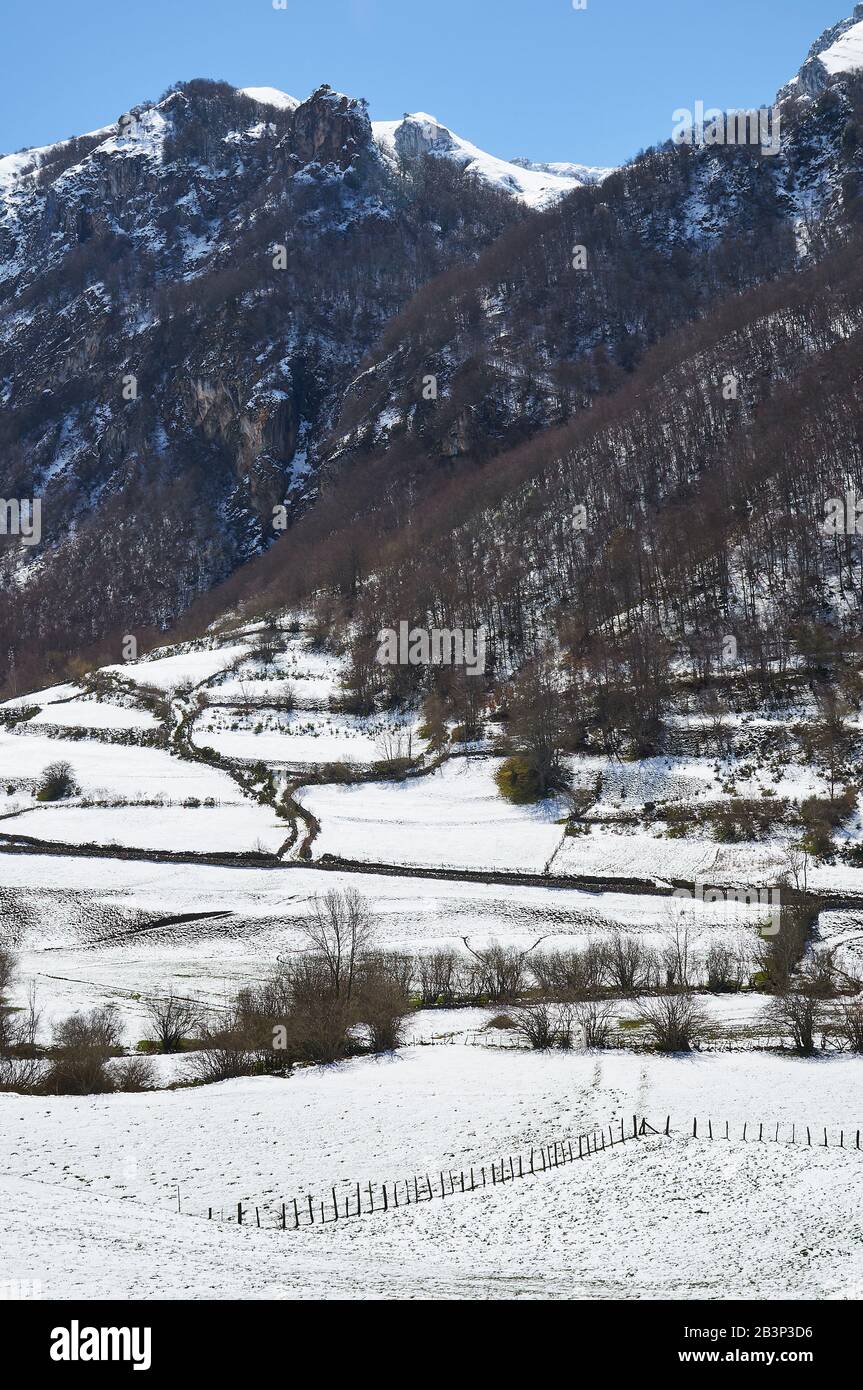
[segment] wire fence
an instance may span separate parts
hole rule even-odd
[[[558,1139],[481,1164],[468,1165],[459,1169],[439,1170],[381,1182],[351,1182],[333,1186],[325,1197],[309,1193],[276,1204],[256,1205],[241,1201],[227,1209],[208,1206],[205,1217],[239,1225],[274,1226],[284,1230],[354,1220],[436,1200],[444,1200],[526,1179],[591,1158],[607,1150],[660,1133],[644,1119],[633,1115],[631,1123],[623,1120],[570,1138]],[[177,1188],[178,1210],[182,1210],[180,1192]]]
[[[633,1116],[631,1122],[620,1120],[570,1138],[558,1139],[480,1164],[419,1174],[381,1182],[345,1182],[332,1186],[326,1196],[307,1193],[278,1202],[257,1205],[247,1201],[191,1213],[228,1224],[296,1230],[384,1214],[438,1200],[447,1200],[534,1177],[587,1160],[617,1147],[654,1136],[669,1138],[673,1135],[670,1116],[659,1130],[644,1118]],[[735,1122],[696,1117],[673,1137],[701,1141],[787,1144],[807,1148],[838,1148],[853,1152],[861,1152],[861,1128],[833,1129],[791,1122]],[[181,1189],[177,1187],[177,1208],[182,1212]]]

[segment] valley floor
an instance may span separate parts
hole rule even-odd
[[[863,1122],[863,1058],[831,1055],[812,1062],[763,1051],[765,996],[749,991],[704,998],[711,1021],[736,1050],[666,1058],[630,1049],[642,1004],[636,998],[615,1004],[616,1051],[535,1054],[512,1046],[511,1034],[486,1032],[493,1008],[412,1013],[405,1047],[394,1056],[204,1087],[91,1097],[0,1096],[0,1279],[39,1280],[44,1298],[220,1298],[851,1298],[863,1291],[863,1155],[854,1142]],[[300,926],[320,893],[354,887],[372,902],[380,948],[414,954],[487,943],[569,950],[618,932],[662,948],[684,924],[693,954],[756,941],[764,910],[739,901],[672,903],[670,881],[772,884],[783,861],[782,835],[760,844],[720,844],[700,830],[672,839],[644,811],[662,801],[704,807],[722,796],[732,774],[765,796],[800,797],[823,793],[823,775],[809,767],[740,760],[719,770],[707,757],[658,758],[633,766],[588,756],[572,760],[578,786],[603,781],[589,828],[569,835],[565,803],[516,808],[499,797],[493,776],[500,759],[490,744],[405,783],[376,778],[373,763],[417,746],[415,721],[333,715],[340,664],[295,634],[275,661],[256,654],[255,633],[102,672],[98,683],[55,688],[1,707],[0,937],[20,959],[15,1004],[34,983],[45,1031],[72,1011],[116,1003],[131,1050],[145,1034],[147,998],[168,985],[212,1010],[304,944]],[[602,1127],[631,1126],[634,1114],[671,1133],[646,1136],[531,1178],[349,1220],[277,1230],[282,1201],[344,1199],[361,1186],[462,1172]],[[810,886],[833,896],[817,932],[855,968],[863,951],[863,869],[843,864],[811,869]],[[37,799],[42,769],[56,759],[71,763],[78,792],[57,805]],[[189,1078],[189,1056],[154,1058],[162,1087]],[[262,1227],[235,1224],[237,1202],[262,1212]],[[859,808],[844,832],[851,843],[863,836]],[[562,878],[601,878],[601,888],[563,886]],[[354,863],[325,872],[324,854]],[[157,858],[182,850],[191,862]]]
[[[48,1298],[627,1298],[857,1298],[863,1289],[862,1152],[838,1144],[857,1125],[863,1062],[709,1056],[683,1060],[600,1055],[541,1056],[455,1046],[409,1048],[398,1058],[307,1070],[288,1080],[261,1079],[148,1095],[42,1101],[0,1095],[4,1220],[0,1238],[0,1266],[14,1277],[39,1280]],[[633,1109],[661,1127],[671,1112],[673,1133],[631,1141],[532,1178],[381,1212],[355,1219],[280,1231],[276,1226],[281,1200],[353,1191],[353,1185],[476,1167],[601,1124],[630,1123]],[[262,1229],[229,1221],[238,1201],[262,1209]],[[696,1114],[701,1136],[730,1120],[731,1139],[691,1138]]]

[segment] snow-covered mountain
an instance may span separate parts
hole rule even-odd
[[[395,168],[400,160],[415,161],[426,156],[446,159],[495,188],[514,196],[531,208],[542,209],[577,188],[600,182],[614,170],[572,162],[543,163],[521,158],[506,160],[489,154],[441,123],[437,118],[424,112],[415,112],[397,120],[372,121],[373,136],[385,159]],[[246,87],[242,93],[261,104],[288,111],[294,111],[301,103],[295,98],[273,87]]]
[[[824,91],[831,79],[842,74],[852,74],[863,70],[863,4],[857,3],[852,15],[827,29],[813,44],[800,71],[782,90],[780,98],[794,96],[806,98],[817,97]]]
[[[578,187],[599,182],[613,170],[569,163],[537,164],[525,159],[507,161],[488,154],[440,123],[434,116],[419,112],[407,115],[400,121],[373,121],[372,127],[376,141],[386,157],[396,164],[399,159],[413,160],[426,156],[448,159],[491,185],[515,196],[532,208],[545,208]]]
[[[862,6],[820,39],[806,63],[806,101],[791,101],[778,159],[751,148],[658,146],[619,171],[493,158],[426,113],[372,123],[365,103],[323,86],[303,102],[275,88],[192,80],[79,139],[0,158],[0,496],[44,499],[41,544],[25,547],[0,536],[0,646],[57,651],[100,641],[109,622],[122,633],[170,623],[192,601],[274,543],[273,510],[282,507],[289,525],[317,503],[322,483],[379,454],[390,478],[390,452],[419,452],[426,463],[487,456],[566,422],[635,371],[646,349],[735,294],[794,271],[863,221],[863,100],[852,72],[863,16]],[[590,275],[573,270],[574,245],[590,246]],[[418,398],[418,385],[433,373],[437,398]]]

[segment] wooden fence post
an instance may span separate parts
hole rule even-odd
[[[281,1220],[281,1229],[286,1231],[286,1205],[283,1201],[282,1205]]]
[[[339,1216],[336,1193],[335,1187],[333,1187],[332,1192],[334,1211],[335,1219],[338,1220]]]
[[[238,1225],[242,1225],[243,1216],[243,1212],[242,1203],[238,1203]]]
[[[670,1135],[670,1114],[667,1118],[665,1130],[665,1135],[668,1136]]]
[[[261,1224],[260,1219],[260,1214],[259,1209],[256,1205],[255,1212],[256,1210],[256,1218],[257,1226],[259,1229]]]
[[[299,1217],[297,1199],[293,1198],[293,1203],[295,1219],[295,1229],[298,1229],[300,1224]]]

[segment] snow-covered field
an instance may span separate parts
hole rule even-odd
[[[534,1054],[514,1046],[511,1032],[486,1029],[495,1008],[412,1013],[398,1055],[201,1088],[49,1100],[0,1094],[0,1265],[6,1277],[39,1279],[46,1297],[459,1298],[841,1297],[863,1285],[862,1154],[846,1149],[741,1141],[743,1122],[794,1131],[857,1132],[863,1060],[837,1057],[810,1063],[751,1050],[667,1059],[640,1052]],[[718,941],[747,956],[766,915],[759,904],[670,900],[659,893],[571,890],[369,873],[328,872],[294,862],[254,869],[19,853],[0,855],[0,921],[20,960],[12,1002],[22,1004],[34,983],[44,1031],[73,1011],[114,1002],[131,1047],[148,1033],[147,1000],[167,986],[213,1010],[307,943],[301,927],[319,894],[356,887],[374,907],[380,948],[416,954],[498,942],[524,949],[571,949],[621,930],[648,946],[667,946],[683,928],[694,959]],[[61,843],[209,853],[282,849],[291,828],[224,771],[160,749],[106,743],[105,735],[158,727],[135,687],[153,687],[174,701],[167,723],[197,709],[193,743],[245,764],[263,762],[279,774],[340,761],[365,766],[398,752],[392,718],[337,714],[344,663],[294,632],[275,653],[254,632],[115,668],[114,694],[99,697],[71,684],[18,700],[41,710],[26,726],[0,732],[1,832]],[[635,765],[595,756],[572,758],[575,786],[598,793],[588,834],[566,835],[567,800],[520,808],[502,799],[494,782],[498,757],[453,758],[432,775],[396,782],[308,784],[297,796],[322,824],[311,851],[400,868],[524,873],[738,886],[775,883],[785,865],[782,836],[757,844],[719,844],[705,827],[673,840],[665,834],[661,803],[707,804],[729,794],[800,798],[824,793],[824,778],[806,766],[719,764],[698,757],[656,758]],[[634,1115],[675,1123],[671,1138],[649,1137],[538,1178],[368,1218],[280,1233],[271,1226],[281,1199],[471,1166]],[[766,997],[748,993],[704,999],[710,1021],[748,1047],[765,1028]],[[819,932],[850,970],[863,965],[863,908],[824,911]],[[69,761],[81,795],[53,805],[36,804],[32,794],[46,765]],[[863,895],[863,869],[827,865],[808,869],[810,887]],[[263,1211],[264,1230],[204,1219],[208,1208],[229,1214],[240,1200]],[[639,1040],[644,1002],[630,998],[613,1006],[620,1037]],[[190,1079],[194,1064],[187,1054],[153,1061],[161,1087]],[[694,1114],[732,1127],[730,1142],[691,1139]],[[68,738],[48,737],[49,725],[66,727]],[[419,744],[413,712],[404,722]],[[860,817],[845,832],[860,838]]]
[[[411,727],[399,722],[304,711],[286,714],[261,713],[240,717],[212,707],[197,717],[192,740],[196,747],[209,748],[233,760],[313,768],[328,763],[342,762],[363,766],[382,761],[392,740],[409,739]],[[417,750],[422,746],[415,738]]]
[[[107,702],[103,700],[87,699],[47,704],[28,723],[28,727],[50,725],[74,728],[124,730],[136,729],[153,730],[158,727],[158,720],[150,711]]]
[[[484,868],[542,873],[560,844],[565,828],[557,823],[564,812],[561,803],[550,802],[538,807],[515,807],[502,798],[493,780],[498,761],[458,759],[449,763],[432,775],[403,782],[305,788],[299,799],[321,821],[322,833],[315,842],[316,855],[327,852],[362,861],[429,867]]]
[[[183,800],[189,797],[212,798],[223,803],[237,803],[243,800],[242,794],[228,774],[198,763],[190,763],[159,749],[124,745],[120,747],[88,739],[62,739],[0,730],[0,782],[21,779],[38,780],[47,766],[58,761],[69,762],[83,796],[104,799],[123,797],[128,800]]]
[[[837,1144],[859,1124],[861,1061],[819,1063],[730,1056],[672,1059],[595,1055],[545,1056],[454,1047],[408,1049],[397,1058],[306,1070],[287,1080],[261,1079],[148,1095],[42,1101],[0,1095],[3,1221],[0,1231],[0,1261],[11,1276],[41,1279],[44,1297],[509,1298],[842,1298],[863,1283],[862,1156]],[[644,1139],[531,1179],[356,1220],[282,1231],[207,1221],[207,1207],[229,1214],[238,1201],[261,1207],[263,1221],[274,1221],[282,1199],[431,1172],[459,1170],[635,1115],[661,1126],[670,1113],[673,1136]],[[732,1140],[691,1140],[692,1116],[731,1124]],[[786,1142],[806,1124],[829,1131],[831,1148]],[[743,1121],[772,1133],[780,1122],[782,1143],[741,1142]]]
[[[239,805],[187,808],[180,806],[137,806],[112,808],[51,806],[41,807],[4,820],[1,826],[5,834],[21,834],[46,843],[127,847],[158,851],[213,853],[241,853],[259,850],[276,854],[287,838],[289,826],[268,808],[251,802]]]

